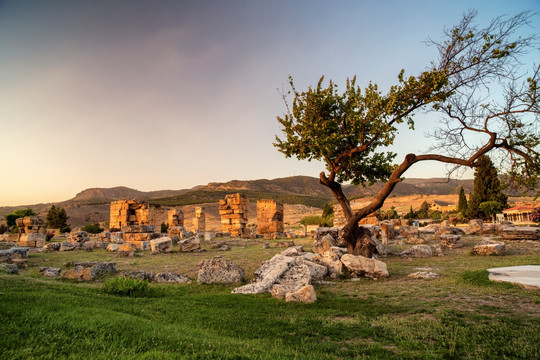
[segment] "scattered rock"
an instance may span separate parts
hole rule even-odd
[[[285,297],[285,301],[288,302],[312,303],[317,300],[316,292],[312,285],[306,285],[294,292],[287,293]]]
[[[64,278],[69,279],[81,281],[90,281],[98,278],[108,274],[114,274],[116,271],[116,263],[112,262],[83,262],[79,263],[74,263],[74,268],[64,271],[63,276]]]
[[[519,227],[504,227],[501,231],[502,236],[503,240],[538,240],[540,237],[540,227]]]
[[[364,276],[372,278],[382,278],[389,277],[389,275],[386,264],[384,262],[371,258],[364,257],[359,255],[344,254],[341,258],[341,261],[348,271],[355,274],[360,276]]]
[[[128,243],[124,243],[124,244],[119,245],[117,252],[118,256],[123,257],[133,257],[135,253],[136,247],[132,244]]]
[[[273,285],[278,282],[278,279],[296,263],[295,257],[290,257],[277,254],[269,260],[263,262],[260,268],[255,271],[251,284],[242,286],[233,290],[232,293],[245,294],[258,294],[271,292]]]
[[[421,272],[416,272],[408,275],[407,277],[409,278],[418,279],[434,279],[440,277],[440,275],[436,273],[432,272],[420,271]]]
[[[107,249],[107,248],[109,244],[108,242],[102,241],[96,241],[94,247],[98,249]]]
[[[343,265],[340,260],[343,254],[346,253],[346,249],[341,248],[337,247],[333,247],[328,251],[324,253],[319,254],[312,258],[313,262],[326,266],[328,268],[329,276],[332,278],[336,278],[343,273]]]
[[[195,251],[201,249],[200,246],[200,241],[198,237],[191,237],[186,239],[178,241],[179,248],[181,252],[190,252]]]
[[[47,267],[40,267],[39,272],[41,275],[49,277],[55,277],[59,276],[61,272],[61,268]]]
[[[399,235],[407,238],[411,236],[419,236],[418,227],[412,226],[401,226],[399,229]]]
[[[318,254],[321,254],[328,251],[332,246],[337,246],[337,242],[335,240],[330,234],[327,234],[322,237],[319,237],[312,245],[312,251]]]
[[[295,242],[291,240],[289,241],[279,241],[275,243],[275,247],[291,247],[295,246]]]
[[[263,243],[262,247],[263,249],[267,249],[270,248],[270,244],[265,242],[266,243]]]
[[[419,236],[413,235],[412,235],[408,237],[407,238],[406,242],[409,244],[415,245],[424,244],[425,242],[426,241]]]
[[[184,275],[179,274],[170,272],[160,272],[162,273],[157,273],[154,278],[154,281],[160,283],[191,283],[191,279]]]
[[[0,271],[9,274],[18,274],[18,269],[17,265],[13,264],[4,263],[0,264]]]
[[[118,251],[119,247],[120,249],[120,244],[114,243],[110,243],[112,244],[108,244],[107,249],[106,247],[107,251],[114,252]]]
[[[235,264],[229,261],[221,259],[207,259],[199,262],[198,283],[211,284],[218,283],[222,284],[237,283],[244,281],[244,270],[239,267]]]
[[[444,227],[440,226],[435,232],[434,236],[435,240],[439,240],[443,235],[460,235],[464,233],[464,231],[456,227]]]
[[[485,239],[475,245],[471,251],[471,254],[475,255],[486,256],[494,255],[495,256],[501,256],[506,254],[506,245],[504,242],[500,242],[494,241],[490,239]]]
[[[316,263],[309,260],[302,256],[303,257],[296,258],[296,264],[301,265],[306,265],[308,268],[310,273],[311,281],[314,282],[318,282],[322,281],[324,277],[328,274],[328,268],[325,266]]]
[[[460,243],[461,235],[452,235],[444,234],[439,236],[440,244],[442,246],[452,249],[462,247],[463,245],[464,244]]]
[[[438,244],[434,244],[436,245],[432,245],[433,252],[438,256],[443,256],[445,255],[443,251],[441,246]]]
[[[302,246],[294,246],[289,248],[288,248],[280,253],[281,255],[286,256],[300,256],[304,254],[304,251]]]
[[[58,251],[60,248],[61,244],[58,242],[53,242],[49,243],[46,243],[43,248],[44,251]]]
[[[89,241],[81,243],[81,249],[88,251],[93,251],[93,250],[95,246],[95,241]]]
[[[74,243],[67,241],[65,241],[61,243],[59,251],[72,251],[79,248],[79,247],[78,243]]]
[[[306,285],[310,284],[311,280],[310,270],[306,264],[299,265],[295,264],[295,265],[290,267],[281,277],[277,279],[277,283],[272,287],[272,296],[281,299],[285,299],[286,294],[297,291],[297,290]]]
[[[481,219],[473,219],[469,221],[469,224],[467,229],[465,229],[465,233],[470,235],[482,233],[483,227],[483,220]]]
[[[140,280],[146,280],[150,282],[154,280],[155,276],[152,272],[138,271],[124,271],[120,273],[120,276],[133,279]]]
[[[70,233],[70,240],[71,242],[82,243],[90,241],[90,237],[89,237],[87,232],[83,231],[75,231]]]
[[[154,253],[168,253],[173,251],[173,247],[172,240],[170,237],[165,237],[161,238],[150,240],[151,250]]]
[[[429,257],[433,256],[432,248],[426,245],[415,245],[400,253],[400,256],[406,257],[417,258]]]
[[[227,251],[231,250],[229,246],[230,245],[225,244],[223,245],[217,250],[222,251]]]

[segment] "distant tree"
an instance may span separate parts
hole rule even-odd
[[[57,207],[53,205],[47,214],[46,219],[47,223],[47,227],[55,229],[60,229],[60,233],[70,232],[71,228],[67,222],[68,218],[67,214],[64,208]]]
[[[323,210],[322,217],[327,218],[328,218],[334,215],[334,211],[333,207],[330,203],[326,203],[323,207]]]
[[[439,210],[430,210],[428,216],[429,214],[429,218],[431,218],[433,220],[441,220],[442,216],[442,212]]]
[[[484,216],[491,216],[491,214],[484,213],[480,208],[480,204],[484,202],[498,202],[505,208],[507,205],[507,196],[502,191],[502,187],[498,177],[498,173],[491,160],[487,155],[483,155],[478,160],[478,167],[475,168],[473,191],[470,196],[468,204],[468,214],[469,218],[474,218]]]
[[[332,219],[325,218],[321,216],[306,216],[308,217],[304,217],[301,221],[301,224],[306,226],[309,225],[316,225],[324,227],[332,227],[333,225]]]
[[[492,218],[494,223],[496,220],[496,214],[501,212],[504,208],[504,207],[500,202],[496,201],[486,201],[488,202],[484,202],[480,203],[479,208],[480,212],[484,214],[486,216],[488,216]]]
[[[363,89],[356,85],[356,78],[347,81],[345,92],[339,92],[336,84],[330,80],[327,87],[322,76],[316,86],[298,92],[291,77],[289,83],[292,91],[283,94],[286,112],[276,120],[282,125],[283,138],[276,137],[275,146],[287,157],[294,156],[301,160],[317,160],[325,162],[326,171],[320,172],[320,182],[331,190],[342,209],[347,222],[341,231],[342,238],[346,241],[349,254],[371,257],[376,249],[369,230],[358,225],[359,221],[381,208],[406,171],[415,164],[436,161],[459,167],[480,167],[481,156],[491,151],[501,158],[500,166],[508,173],[511,182],[535,188],[540,175],[540,154],[537,148],[540,141],[537,124],[540,113],[540,86],[540,66],[534,66],[529,78],[522,77],[525,60],[522,55],[536,48],[535,35],[519,36],[518,29],[528,25],[534,13],[524,12],[512,17],[498,17],[484,28],[479,28],[473,23],[476,12],[465,13],[459,25],[446,30],[442,41],[430,41],[438,50],[439,56],[421,75],[408,77],[401,71],[395,84],[384,93],[373,82]],[[430,135],[434,142],[431,153],[406,155],[399,164],[394,164],[396,154],[388,150],[397,136],[406,136],[406,127],[414,131],[414,116],[422,110],[439,112],[443,124]],[[367,205],[353,212],[341,184],[348,181],[356,186],[381,181],[385,184]],[[292,101],[287,100],[290,93]]]
[[[459,198],[457,210],[462,216],[466,216],[468,207],[467,200],[463,187],[460,187],[459,196]]]
[[[28,216],[36,216],[36,214],[32,209],[28,208],[29,209],[20,209],[13,212],[14,213],[6,214],[5,217],[7,226],[10,228],[16,225],[15,219],[20,218]]]
[[[105,230],[101,228],[98,223],[93,223],[91,224],[87,224],[81,228],[81,230],[91,234],[96,234],[100,233],[104,231]]]
[[[409,212],[403,217],[406,219],[413,219],[417,217],[417,214],[413,209],[411,204]]]
[[[429,218],[428,217],[429,215],[429,211],[431,206],[425,200],[421,205],[421,206],[417,213],[417,217],[421,219]]]

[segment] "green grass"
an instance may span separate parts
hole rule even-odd
[[[318,301],[308,305],[287,303],[264,295],[230,295],[233,286],[151,284],[150,291],[144,298],[106,294],[102,286],[103,282],[77,283],[40,277],[38,273],[39,266],[63,266],[70,261],[93,260],[116,261],[119,270],[135,269],[179,271],[195,278],[198,261],[221,255],[242,265],[249,277],[261,261],[282,250],[277,248],[263,249],[260,244],[239,242],[228,252],[213,250],[196,254],[177,253],[154,255],[144,252],[142,257],[120,258],[104,251],[30,254],[29,267],[17,275],[0,275],[0,359],[133,359],[361,359],[365,358],[418,359],[534,359],[540,357],[540,291],[523,289],[514,285],[487,282],[485,268],[539,263],[540,247],[517,242],[508,246],[510,255],[503,257],[477,257],[469,255],[470,247],[477,239],[471,237],[465,240],[466,248],[447,251],[447,256],[412,260],[390,257],[386,259],[391,276],[388,280],[335,280],[328,284],[316,286]],[[407,275],[420,267],[429,267],[442,275],[439,279],[428,281],[406,279]],[[395,243],[390,250],[397,251],[403,246]],[[296,242],[309,244],[309,240],[303,239]]]

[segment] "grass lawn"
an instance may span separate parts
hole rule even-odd
[[[0,274],[0,359],[133,359],[344,359],[383,358],[406,359],[536,359],[540,358],[540,290],[526,290],[514,285],[488,282],[485,268],[540,263],[540,242],[517,242],[508,244],[509,255],[502,257],[475,257],[468,254],[477,237],[464,237],[465,248],[446,251],[445,257],[408,260],[392,256],[385,259],[391,276],[388,280],[340,279],[316,286],[318,301],[312,304],[293,304],[272,298],[268,295],[231,295],[234,286],[152,284],[146,297],[125,297],[106,294],[102,289],[103,282],[80,283],[44,278],[37,273],[40,266],[64,266],[69,261],[95,260],[116,261],[118,270],[178,271],[195,279],[199,261],[217,256],[232,260],[246,270],[248,278],[262,261],[283,250],[278,248],[262,249],[260,244],[239,241],[228,253],[208,248],[208,252],[193,254],[178,253],[154,255],[143,251],[139,257],[121,258],[104,250],[29,254],[29,268],[21,270],[19,275]],[[436,280],[411,280],[406,275],[426,267],[442,275]],[[396,243],[389,246],[393,252],[406,246]],[[309,249],[309,239],[297,241]]]

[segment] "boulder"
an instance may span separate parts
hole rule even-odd
[[[384,262],[371,258],[364,257],[359,255],[344,254],[341,258],[341,261],[347,270],[352,273],[360,276],[364,276],[372,278],[380,278],[389,277],[389,275],[386,264]]]
[[[440,244],[441,246],[446,247],[452,249],[462,247],[463,245],[464,244],[460,243],[461,235],[450,235],[444,234],[439,236]]]
[[[501,231],[502,236],[503,240],[538,240],[540,237],[540,227],[511,227],[505,226]]]
[[[281,299],[285,299],[286,294],[296,291],[302,287],[311,283],[311,279],[310,270],[307,265],[303,264],[301,265],[295,264],[286,271],[281,277],[276,280],[277,283],[273,285],[271,293],[273,297]]]
[[[74,243],[67,241],[65,241],[61,243],[59,251],[71,251],[79,248],[79,247],[78,243]]]
[[[436,245],[432,245],[433,253],[438,256],[443,256],[445,255],[443,251],[441,246],[438,244],[434,244]]]
[[[83,243],[91,240],[87,232],[83,231],[75,231],[70,233],[70,242]]]
[[[81,243],[81,244],[80,248],[87,251],[93,251],[93,250],[95,247],[95,241],[89,241]]]
[[[407,277],[409,278],[418,279],[434,279],[440,277],[440,275],[436,273],[432,272],[420,271],[421,272],[416,272],[408,275]]]
[[[407,238],[410,236],[418,236],[419,234],[418,227],[412,226],[401,226],[399,229],[399,235]]]
[[[426,241],[419,236],[413,235],[412,235],[408,237],[407,238],[406,242],[409,244],[415,245],[424,244],[425,242]]]
[[[442,227],[442,226],[436,229],[434,236],[435,240],[439,240],[441,236],[446,235],[460,235],[464,233],[464,231],[456,227]]]
[[[196,237],[192,237],[182,240],[178,241],[179,248],[181,252],[190,252],[195,251],[200,249],[200,241],[197,235]]]
[[[170,272],[160,272],[155,275],[154,280],[155,282],[162,283],[191,283],[191,279],[184,275],[179,274]]]
[[[122,257],[133,257],[135,253],[136,247],[132,244],[129,243],[119,244],[117,251],[117,254]]]
[[[341,248],[337,247],[333,247],[328,251],[324,253],[319,254],[312,258],[313,262],[326,266],[328,268],[329,276],[332,278],[336,278],[343,273],[343,265],[340,260],[343,254],[346,253],[346,249]]]
[[[467,229],[465,229],[465,233],[470,235],[483,233],[482,232],[483,228],[483,220],[481,219],[473,219],[469,221],[469,224]]]
[[[279,241],[275,243],[275,247],[291,247],[295,246],[295,242],[291,240],[287,240],[289,241]]]
[[[172,239],[168,237],[162,237],[164,238],[155,239],[150,241],[151,249],[152,253],[168,253],[173,251]]]
[[[285,301],[288,302],[312,303],[317,300],[315,289],[312,285],[306,285],[294,292],[287,293],[285,297]]]
[[[504,242],[500,242],[494,241],[490,239],[484,239],[472,248],[471,254],[476,255],[484,256],[488,256],[492,255],[497,256],[505,255],[506,251],[506,245]]]
[[[67,270],[63,272],[63,278],[68,279],[80,281],[90,281],[101,277],[108,274],[114,274],[116,271],[116,263],[112,262],[81,262],[79,263],[75,263],[72,269]]]
[[[301,265],[306,265],[308,268],[310,273],[311,281],[321,281],[328,273],[328,269],[327,267],[308,260],[304,257],[300,257],[296,258],[296,264]]]
[[[120,244],[114,243],[110,243],[112,244],[108,244],[107,249],[106,247],[107,251],[114,252],[118,251],[119,247],[120,249]]]
[[[260,268],[255,271],[252,283],[240,287],[233,290],[232,293],[247,294],[252,294],[267,293],[271,292],[273,286],[284,273],[289,270],[289,268],[296,264],[296,259],[293,257],[285,256],[278,254],[268,260],[263,262]]]
[[[327,251],[333,246],[337,246],[337,242],[336,241],[330,234],[327,234],[321,237],[319,237],[312,245],[312,251],[318,254],[321,254]]]
[[[406,257],[417,258],[429,257],[433,256],[432,248],[426,245],[415,245],[400,253],[400,256]]]
[[[61,272],[61,268],[47,267],[40,267],[39,272],[41,275],[49,277],[55,277],[59,276]]]
[[[288,248],[280,253],[281,255],[286,256],[300,256],[304,254],[303,247],[301,246],[296,246]]]
[[[18,269],[17,265],[13,264],[3,263],[1,264],[0,265],[0,272],[4,272],[8,274],[18,274]]]
[[[232,249],[228,246],[230,245],[225,244],[223,245],[217,250],[222,251],[228,251]]]
[[[244,281],[244,270],[239,267],[235,264],[229,261],[221,259],[208,259],[200,262],[197,282],[205,284],[212,284],[216,283],[223,284],[238,283]]]
[[[94,247],[97,249],[107,249],[107,246],[108,248],[109,243],[104,241],[96,241]]]

